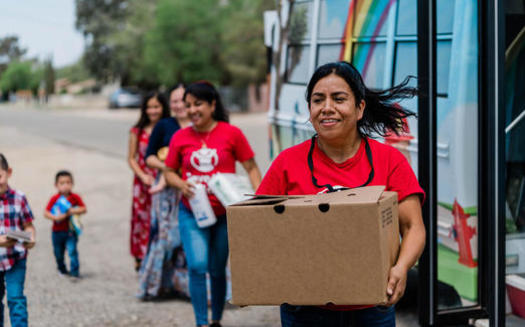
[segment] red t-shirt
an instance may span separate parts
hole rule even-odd
[[[69,217],[59,222],[53,220],[53,224],[52,231],[69,231],[69,221],[70,217]],[[86,207],[80,196],[74,193],[71,193],[65,198],[70,202],[73,207]],[[55,203],[61,195],[58,193],[51,197],[46,208],[47,211],[51,211]]]
[[[181,169],[181,178],[195,184],[200,183],[206,185],[214,173],[235,173],[235,161],[243,162],[254,157],[254,153],[242,131],[238,128],[225,122],[218,122],[216,126],[209,132],[199,133],[191,126],[178,131],[173,136],[170,142],[169,151],[168,155],[165,161],[165,165],[175,170]],[[216,215],[224,215],[226,211],[215,195],[208,191],[208,196],[213,209]],[[184,196],[182,201],[190,209],[188,200]]]
[[[312,177],[307,160],[309,150],[312,142],[309,140],[282,151],[273,162],[255,194],[276,195],[302,195],[323,193],[328,192],[327,188],[318,188],[313,185]],[[374,140],[368,139],[372,155],[372,160],[374,168],[374,176],[368,186],[379,185],[385,185],[387,191],[397,191],[399,202],[413,194],[417,194],[424,200],[424,191],[420,186],[414,173],[407,160],[399,150]],[[356,154],[351,158],[342,163],[336,163],[320,150],[316,142],[313,153],[314,173],[318,185],[331,184],[334,188],[338,186],[349,187],[358,187],[364,184],[369,177],[371,167],[365,149],[365,143],[363,139]],[[324,306],[323,308],[333,310],[352,310],[365,308],[370,306]]]

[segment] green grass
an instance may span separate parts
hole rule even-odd
[[[453,286],[460,295],[462,297],[475,302],[478,298],[478,290],[477,286],[478,282],[478,268],[470,268],[461,264],[458,262],[459,254],[440,244],[438,247],[438,279],[443,282]]]
[[[477,216],[477,206],[470,206],[472,207],[467,207],[463,208],[463,209],[465,213],[470,215],[471,216]],[[453,210],[453,205],[451,204],[446,203],[442,202],[438,202],[439,205],[451,211]]]

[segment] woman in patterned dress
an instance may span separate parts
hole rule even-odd
[[[150,228],[150,219],[151,197],[148,189],[153,185],[156,175],[156,171],[146,166],[145,159],[145,155],[151,132],[158,121],[163,118],[169,117],[169,111],[165,97],[159,93],[150,93],[144,99],[141,109],[140,117],[138,121],[130,130],[129,141],[128,162],[134,174],[132,211],[130,241],[130,251],[135,260],[135,269],[138,270],[147,250]]]
[[[189,297],[187,266],[179,232],[178,211],[180,191],[168,186],[162,173],[165,167],[164,163],[171,138],[178,129],[187,127],[190,123],[183,97],[185,89],[184,84],[177,84],[167,94],[172,117],[163,119],[156,125],[151,134],[146,154],[146,161],[147,165],[159,171],[155,185],[150,190],[152,197],[150,240],[147,253],[143,260],[139,274],[139,290],[137,297],[143,300],[149,300],[159,297],[174,296]]]

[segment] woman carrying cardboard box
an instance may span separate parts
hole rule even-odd
[[[372,134],[384,136],[392,132],[401,133],[406,127],[402,120],[415,114],[397,105],[394,100],[412,97],[416,94],[416,89],[407,86],[408,79],[399,85],[387,90],[371,90],[366,87],[360,73],[348,62],[328,63],[318,68],[308,84],[306,97],[310,113],[310,120],[317,134],[310,140],[285,150],[274,160],[258,189],[256,194],[281,195],[299,195],[332,192],[345,188],[352,188],[370,185],[385,185],[387,191],[397,191],[399,202],[399,224],[402,241],[398,261],[390,270],[387,291],[389,301],[386,307],[372,306],[328,306],[324,307],[281,305],[281,319],[283,327],[332,326],[395,326],[395,313],[394,304],[398,302],[405,290],[408,270],[416,263],[425,245],[425,228],[422,220],[421,205],[425,194],[407,160],[399,150],[371,139]]]

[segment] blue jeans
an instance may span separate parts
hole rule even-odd
[[[60,272],[67,275],[68,271],[64,262],[64,255],[66,248],[68,253],[70,261],[70,268],[69,275],[77,277],[79,276],[79,261],[78,257],[77,244],[78,238],[75,232],[71,231],[52,231],[52,240],[57,267]]]
[[[189,272],[189,287],[191,300],[193,307],[197,325],[208,325],[206,273],[209,272],[211,280],[211,290],[212,320],[221,320],[225,302],[226,292],[226,267],[228,256],[228,243],[226,217],[222,216],[217,217],[217,223],[207,228],[199,228],[192,212],[181,203],[179,214],[179,227],[184,250],[186,254]]]
[[[356,327],[395,327],[395,311],[394,307],[386,307],[378,306],[365,309],[349,311],[332,311],[313,306],[295,306],[284,304],[280,307],[281,317],[281,322],[283,327],[347,327],[351,326]]]
[[[12,327],[27,327],[28,325],[27,300],[23,293],[26,273],[26,259],[21,259],[23,260],[16,261],[12,268],[6,271],[0,272],[0,327],[4,327],[4,312],[3,297],[7,289],[7,302],[9,309],[10,322]]]

